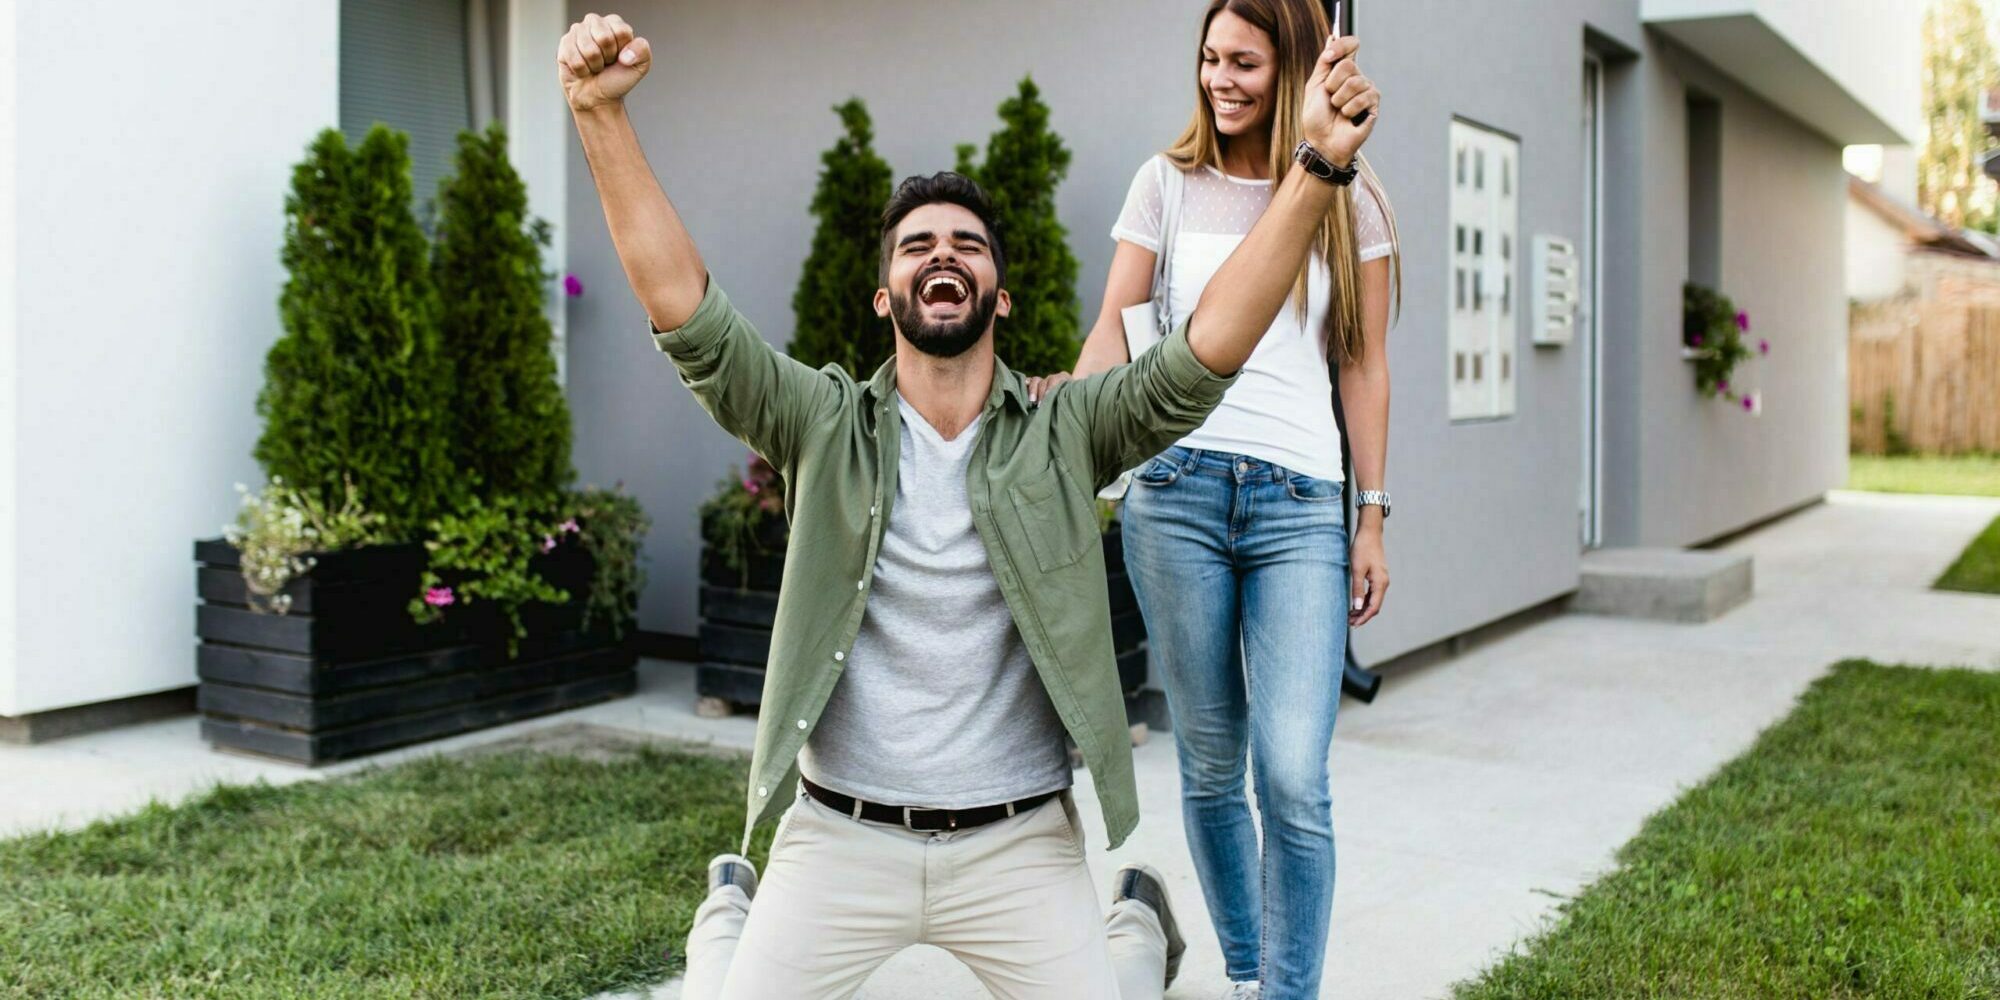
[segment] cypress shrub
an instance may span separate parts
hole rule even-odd
[[[441,302],[443,353],[452,382],[447,413],[451,462],[463,478],[458,493],[488,501],[516,497],[552,497],[570,482],[571,423],[551,348],[553,332],[545,310],[545,293],[552,276],[543,268],[542,249],[550,240],[546,224],[529,218],[526,186],[507,159],[505,131],[495,124],[482,133],[462,132],[458,139],[455,174],[441,183],[438,196],[439,224],[431,271]]]
[[[344,480],[351,480],[360,504],[384,517],[384,533],[391,538],[415,538],[450,496],[452,482],[445,410],[449,385],[439,340],[439,301],[429,273],[429,243],[412,212],[408,137],[378,124],[352,151],[337,130],[322,131],[294,172],[281,257],[289,275],[279,302],[284,332],[267,354],[265,383],[256,405],[265,427],[253,453],[267,474],[332,503],[345,495]]]
[[[891,193],[891,168],[872,148],[872,122],[863,102],[856,97],[834,108],[843,125],[842,137],[822,155],[822,169],[809,210],[818,222],[793,300],[795,328],[789,351],[793,357],[815,368],[838,364],[857,379],[867,379],[895,350],[891,323],[873,312],[872,297],[878,286],[880,214]]]
[[[1070,370],[1079,352],[1080,308],[1075,288],[1079,266],[1066,241],[1066,230],[1057,217],[1055,194],[1068,169],[1071,154],[1050,127],[1050,113],[1031,77],[1022,79],[1016,94],[999,105],[1001,128],[990,136],[983,161],[974,163],[972,145],[958,146],[958,171],[977,181],[990,197],[999,220],[1008,266],[1007,286],[1012,298],[1012,314],[996,324],[995,346],[1000,359],[1017,371],[1034,375]]]

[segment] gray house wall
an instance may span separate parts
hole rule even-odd
[[[1773,108],[1694,55],[1658,39],[1646,64],[1650,93],[1645,121],[1653,165],[1646,191],[1646,237],[1639,246],[1646,279],[1639,341],[1625,346],[1637,354],[1636,391],[1620,397],[1637,432],[1637,446],[1618,455],[1636,492],[1629,507],[1637,515],[1614,525],[1612,543],[1674,546],[1703,542],[1820,497],[1846,478],[1847,429],[1844,204],[1846,181],[1840,146]],[[1762,417],[1755,418],[1692,392],[1693,369],[1679,354],[1681,289],[1688,249],[1686,95],[1690,89],[1721,104],[1719,287],[1752,317],[1752,338],[1769,338],[1774,354],[1742,368],[1739,384],[1766,397]]]
[[[1759,518],[1827,486],[1845,440],[1785,409],[1809,398],[1816,421],[1843,384],[1816,345],[1835,334],[1840,291],[1840,190],[1821,196],[1826,165],[1839,171],[1838,150],[1652,40],[1639,26],[1635,0],[1484,4],[1409,0],[1371,3],[1363,15],[1364,63],[1385,92],[1384,119],[1368,151],[1395,202],[1406,251],[1405,309],[1390,338],[1394,386],[1389,480],[1399,502],[1387,537],[1395,587],[1388,612],[1356,638],[1370,662],[1420,647],[1569,592],[1577,585],[1582,383],[1580,348],[1532,348],[1520,329],[1518,412],[1503,420],[1453,424],[1446,415],[1448,125],[1457,116],[1518,136],[1522,144],[1521,234],[1582,235],[1581,68],[1587,44],[1640,54],[1607,69],[1604,328],[1607,389],[1605,514],[1612,541],[1688,542]],[[955,142],[982,142],[995,125],[994,107],[1032,71],[1075,158],[1058,205],[1081,263],[1079,286],[1086,324],[1095,317],[1113,245],[1106,234],[1136,166],[1177,134],[1193,102],[1193,50],[1201,3],[1117,0],[1089,5],[1023,0],[1004,7],[869,0],[833,6],[796,0],[746,4],[642,0],[620,10],[655,43],[656,69],[630,107],[654,167],[699,241],[713,274],[774,344],[791,336],[790,295],[811,234],[806,205],[835,122],[827,107],[851,94],[865,98],[876,118],[877,146],[899,175],[948,168]],[[655,516],[642,627],[685,635],[695,628],[696,507],[745,450],[713,427],[643,337],[643,316],[623,283],[580,152],[571,140],[569,263],[588,290],[569,304],[569,387],[583,479],[626,482]],[[1781,350],[1763,370],[1772,402],[1761,422],[1697,404],[1676,342],[1686,239],[1682,74],[1695,74],[1725,105],[1725,283],[1766,325]],[[1798,229],[1824,246],[1832,277],[1817,286],[1820,249],[1782,236]],[[1734,477],[1759,482],[1716,492]]]

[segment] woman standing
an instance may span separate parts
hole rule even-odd
[[[1296,1000],[1318,996],[1335,876],[1327,761],[1350,629],[1378,614],[1389,583],[1382,543],[1389,386],[1385,349],[1397,243],[1388,203],[1373,172],[1361,161],[1352,199],[1337,199],[1292,298],[1208,423],[1135,473],[1124,509],[1125,554],[1172,711],[1181,772],[1186,832],[1233,986],[1228,996]],[[1210,277],[1249,231],[1293,158],[1304,84],[1331,28],[1317,0],[1213,0],[1203,17],[1195,114],[1178,142],[1140,167],[1112,236],[1118,241],[1100,317],[1081,351],[1076,378],[1129,361],[1120,311],[1153,300],[1172,326],[1188,317]],[[1350,551],[1342,493],[1342,444],[1333,414],[1330,364],[1337,371],[1361,505]],[[1253,760],[1262,842],[1245,797],[1246,753]]]

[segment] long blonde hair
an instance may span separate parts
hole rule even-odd
[[[1191,122],[1164,155],[1184,173],[1205,165],[1222,170],[1223,139],[1216,126],[1213,110],[1200,81],[1201,50],[1214,17],[1226,9],[1269,35],[1276,51],[1269,167],[1275,183],[1285,176],[1301,134],[1302,101],[1308,79],[1332,29],[1319,0],[1212,0],[1202,21],[1196,52],[1197,101]],[[1365,352],[1354,207],[1350,198],[1336,198],[1315,238],[1315,256],[1330,268],[1332,295],[1322,333],[1330,358],[1343,365],[1360,362]],[[1376,201],[1387,223],[1392,247],[1392,308],[1399,313],[1402,298],[1400,244],[1395,217],[1383,187],[1365,156],[1357,157],[1362,192]],[[1307,271],[1302,266],[1292,296],[1302,324],[1307,308]]]

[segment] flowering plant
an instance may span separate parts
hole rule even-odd
[[[644,577],[639,567],[639,545],[651,523],[635,499],[618,490],[590,489],[561,495],[555,502],[508,497],[487,501],[468,497],[458,510],[432,521],[428,565],[408,610],[419,624],[442,621],[448,608],[488,601],[496,605],[509,624],[508,651],[512,657],[528,631],[520,615],[527,603],[564,604],[572,594],[546,580],[534,561],[564,545],[578,544],[593,557],[594,573],[586,600],[584,628],[603,622],[620,639],[633,620]]]
[[[730,477],[718,483],[717,492],[699,509],[703,540],[714,548],[724,565],[739,574],[747,584],[751,556],[766,554],[772,548],[770,535],[774,517],[781,517],[784,511],[783,484],[776,470],[762,457],[752,454],[744,472],[731,471]]]
[[[1738,309],[1726,295],[1693,283],[1684,285],[1683,341],[1684,355],[1695,364],[1698,391],[1708,398],[1721,397],[1754,415],[1761,413],[1762,400],[1759,394],[1740,388],[1733,380],[1739,365],[1754,356],[1768,356],[1771,350],[1768,340],[1749,341],[1750,321],[1747,313]]]
[[[637,499],[624,492],[621,484],[610,490],[591,488],[570,495],[570,516],[559,528],[580,524],[575,533],[579,543],[593,557],[594,575],[585,609],[584,627],[591,630],[599,621],[609,625],[614,636],[622,639],[635,620],[638,599],[644,585],[644,572],[640,565],[642,543],[651,523]],[[557,539],[547,536],[543,544]]]
[[[457,509],[430,522],[431,537],[424,543],[430,557],[419,586],[420,594],[408,604],[412,617],[422,625],[443,620],[447,608],[491,600],[509,622],[508,645],[510,657],[528,632],[520,617],[521,608],[533,600],[555,605],[569,601],[570,593],[551,584],[530,565],[548,539],[569,534],[544,506],[508,496],[486,501],[468,496]]]
[[[313,554],[369,544],[381,540],[385,518],[362,507],[351,478],[344,481],[343,503],[334,509],[309,492],[288,485],[282,476],[273,476],[261,491],[253,494],[245,484],[236,484],[242,503],[236,523],[223,527],[224,540],[239,550],[249,606],[253,611],[285,614],[293,598],[282,591],[296,578],[310,571],[316,561]]]

